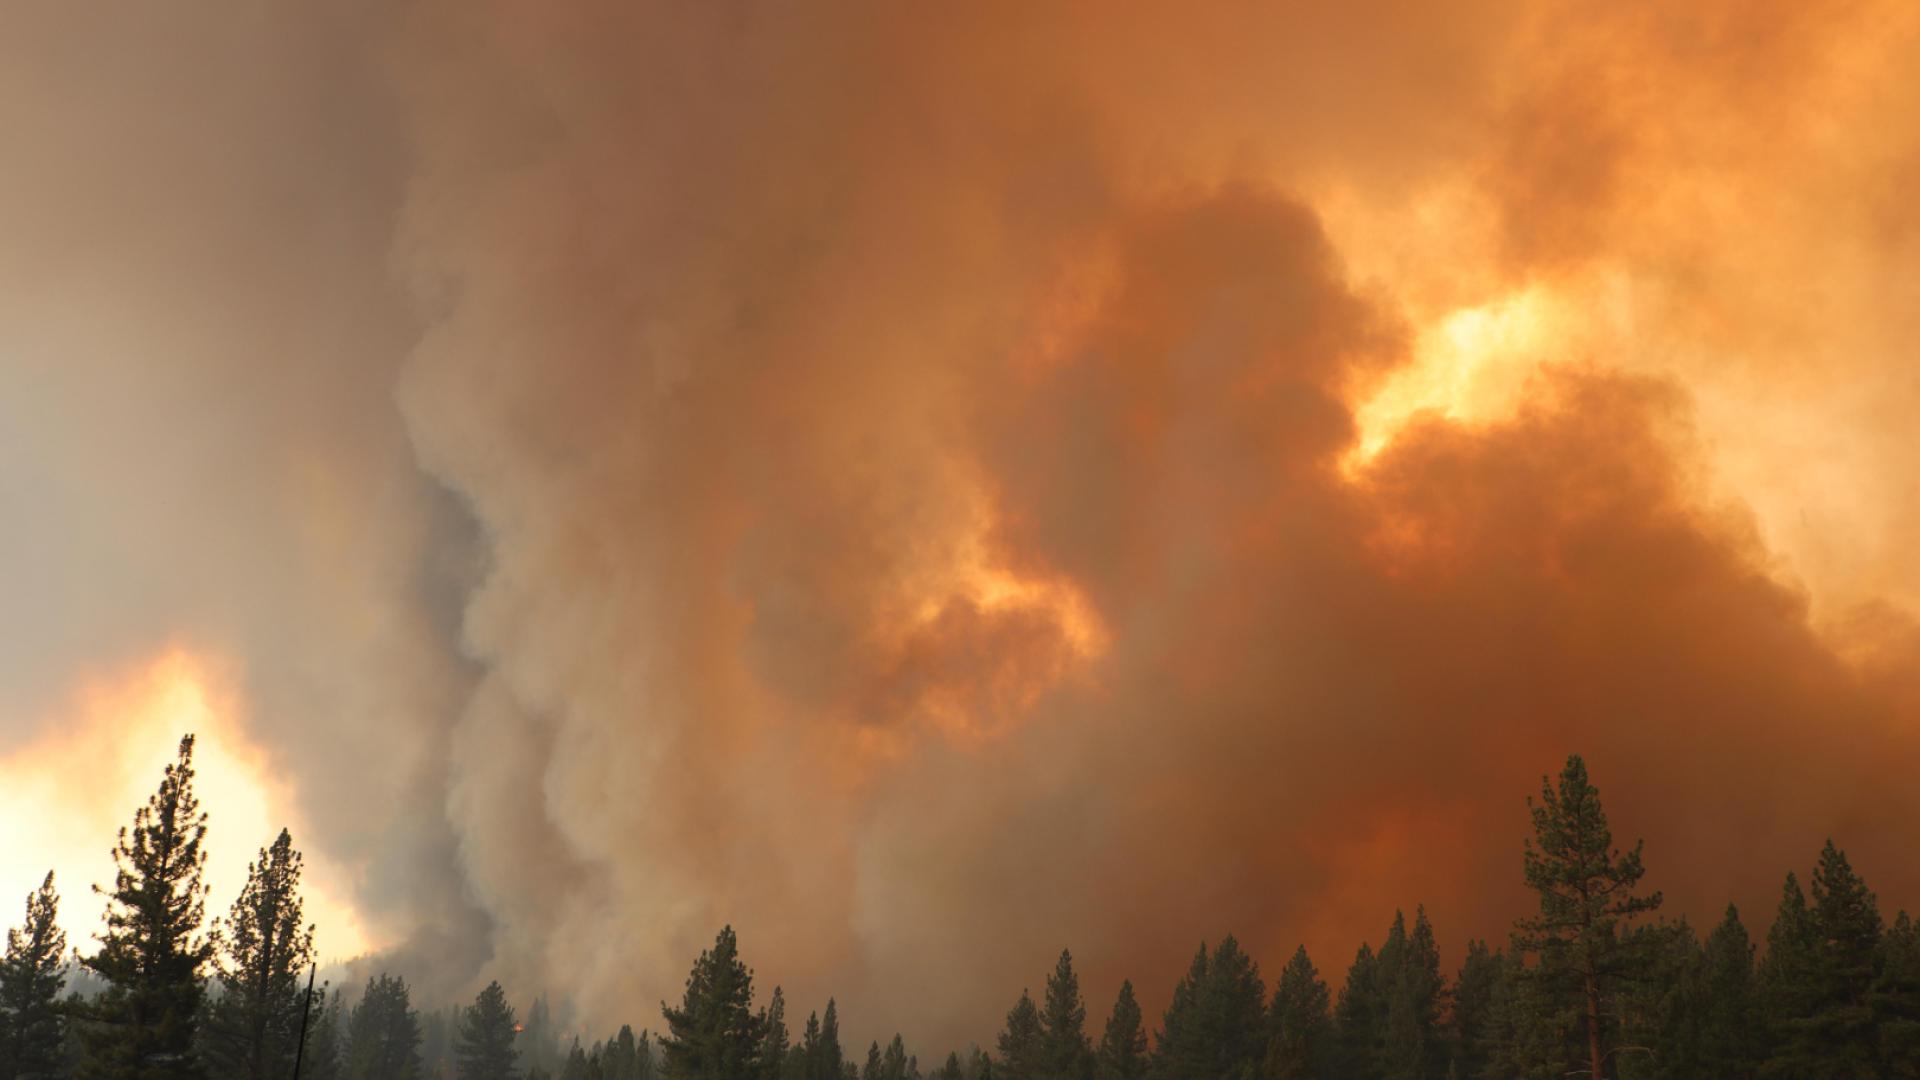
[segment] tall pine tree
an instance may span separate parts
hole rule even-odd
[[[219,991],[207,1013],[202,1050],[210,1072],[217,1080],[273,1080],[290,1075],[307,1002],[300,979],[312,960],[312,926],[304,925],[299,886],[303,858],[291,845],[290,833],[284,828],[270,847],[261,850],[259,860],[249,866],[247,882],[232,907],[224,929],[223,954],[215,960]]]
[[[681,1007],[661,1006],[669,1031],[661,1042],[665,1053],[667,1073],[671,1080],[754,1080],[759,1071],[764,1018],[752,1010],[752,974],[739,958],[737,940],[730,925],[720,931],[712,948],[701,953],[688,978]]]
[[[1038,1080],[1042,1077],[1046,1059],[1046,1033],[1039,1011],[1028,992],[1023,991],[1021,997],[1007,1015],[1005,1026],[998,1039],[997,1047],[999,1056],[994,1065],[994,1074],[1002,1080]]]
[[[39,888],[27,896],[24,925],[8,931],[6,953],[0,964],[0,1078],[23,1080],[54,1077],[63,1066],[63,1046],[66,1036],[65,1014],[58,997],[66,981],[62,961],[67,939],[57,923],[58,899],[51,870]]]
[[[1624,933],[1633,919],[1659,908],[1660,893],[1641,894],[1634,891],[1644,873],[1639,844],[1625,854],[1615,849],[1605,813],[1580,755],[1570,755],[1556,788],[1543,778],[1541,803],[1529,802],[1535,835],[1525,848],[1525,880],[1539,898],[1539,915],[1516,923],[1518,947],[1539,957],[1541,968],[1569,986],[1584,1034],[1585,1050],[1579,1065],[1597,1080],[1604,1076],[1611,1052],[1605,1019],[1613,994],[1636,973],[1639,960]]]
[[[411,1006],[410,993],[403,978],[383,974],[370,979],[362,996],[349,1015],[344,1048],[343,1073],[347,1080],[415,1080],[422,1075],[421,1045],[422,1037],[419,1016]]]
[[[516,1063],[518,1056],[514,1046],[516,1027],[515,1011],[508,1003],[499,982],[493,981],[477,995],[473,1004],[462,1011],[455,1037],[454,1048],[457,1080],[513,1080],[518,1074]]]
[[[1041,1075],[1046,1080],[1091,1080],[1093,1061],[1092,1051],[1085,1029],[1086,1012],[1069,951],[1063,949],[1054,971],[1047,979],[1044,1008],[1041,1017],[1044,1032]]]
[[[1269,1012],[1269,1044],[1263,1072],[1265,1080],[1322,1080],[1332,1075],[1335,1051],[1328,986],[1322,981],[1304,946],[1299,946],[1279,977]]]
[[[137,813],[131,830],[123,829],[113,853],[117,866],[115,885],[110,889],[100,950],[82,962],[109,984],[106,990],[92,1005],[82,1076],[102,1080],[196,1080],[203,1074],[194,1052],[203,991],[202,972],[214,954],[215,942],[201,932],[206,894],[203,878],[207,822],[193,789],[193,735],[182,737],[176,761],[166,767],[159,789]]]
[[[1123,980],[1096,1054],[1098,1080],[1142,1080],[1149,1066],[1147,1037],[1142,1022],[1142,1014],[1130,981]]]

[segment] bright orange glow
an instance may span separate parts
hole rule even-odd
[[[345,877],[307,844],[306,831],[287,806],[288,785],[244,732],[244,706],[218,662],[177,648],[135,670],[84,684],[58,714],[44,720],[41,736],[0,759],[0,820],[10,823],[0,855],[0,899],[7,901],[6,921],[18,921],[13,905],[53,869],[61,896],[61,918],[73,947],[90,952],[104,901],[90,892],[90,885],[111,886],[114,870],[111,852],[115,837],[154,790],[183,733],[195,734],[195,788],[210,819],[208,838],[208,918],[223,916],[245,881],[248,865],[285,825],[305,852],[304,895],[306,916],[317,925],[317,942],[323,958],[347,958],[367,951],[371,943],[344,894]]]
[[[1485,304],[1448,311],[1417,330],[1410,362],[1394,370],[1355,411],[1359,437],[1345,464],[1349,470],[1365,464],[1386,447],[1406,424],[1424,414],[1455,422],[1484,422],[1510,415],[1523,399],[1528,377],[1548,364],[1568,359],[1567,342],[1572,317],[1558,297],[1535,285]]]

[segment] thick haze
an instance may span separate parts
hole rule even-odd
[[[1070,944],[1100,1012],[1123,974],[1158,1002],[1199,939],[1235,930],[1272,969],[1302,940],[1333,973],[1401,907],[1425,901],[1445,942],[1500,933],[1518,911],[1523,797],[1573,749],[1587,754],[1622,837],[1646,836],[1651,879],[1678,913],[1767,912],[1781,876],[1834,835],[1892,906],[1920,906],[1913,765],[1920,748],[1920,450],[1910,419],[1920,407],[1920,12],[1890,3],[1215,5],[1090,7],[583,3],[542,6],[445,3],[101,16],[21,5],[0,58],[0,756],[30,768],[79,687],[182,649],[229,673],[271,786],[349,887],[366,934],[434,993],[467,993],[485,976],[570,997],[593,1026],[647,1022],[722,921],[803,1012],[839,995],[854,1043],[899,1028],[924,1051],[975,1038]]]

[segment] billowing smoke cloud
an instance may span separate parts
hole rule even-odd
[[[475,889],[500,920],[500,958],[611,1013],[671,993],[680,965],[721,920],[741,926],[762,969],[811,1001],[837,988],[866,1027],[968,1036],[1064,941],[1109,985],[1124,971],[1161,986],[1199,937],[1235,927],[1274,958],[1305,937],[1330,966],[1400,905],[1424,899],[1451,933],[1496,933],[1516,907],[1520,795],[1569,748],[1589,753],[1683,909],[1760,898],[1829,831],[1844,832],[1894,896],[1912,895],[1894,823],[1910,813],[1911,703],[1837,659],[1746,508],[1721,496],[1689,383],[1721,387],[1692,348],[1766,371],[1810,362],[1789,327],[1747,291],[1791,287],[1729,266],[1708,195],[1744,209],[1838,179],[1760,159],[1786,110],[1788,139],[1828,139],[1883,13],[1569,8],[1550,19],[1411,4],[1335,17],[1248,10],[1048,16],[1010,9],[851,15],[730,5],[664,12],[609,5],[540,16],[423,12],[405,62],[422,165],[405,230],[418,288],[443,304],[403,378],[402,403],[425,467],[470,499],[493,559],[465,627],[487,676],[456,732],[452,808]],[[1374,459],[1353,467],[1356,401],[1408,360],[1420,315],[1540,282],[1565,291],[1592,348],[1534,373],[1506,414],[1474,425],[1415,419]],[[1363,229],[1352,209],[1455,190],[1469,207],[1448,219],[1458,271],[1335,246]],[[1870,258],[1873,241],[1851,226],[1839,243]],[[1855,370],[1884,370],[1896,357],[1883,345]],[[1884,296],[1832,300],[1877,315]],[[1893,341],[1885,321],[1846,339]]]
[[[1916,220],[1903,196],[1920,170],[1909,99],[1920,25],[1896,4],[1476,4],[1039,12],[1018,4],[849,12],[785,5],[416,5],[395,25],[344,19],[337,68],[231,79],[361,89],[227,131],[281,145],[280,124],[332,133],[320,160],[359,162],[363,202],[325,201],[398,267],[407,303],[363,280],[350,339],[258,367],[353,389],[326,421],[240,432],[221,444],[341,462],[393,486],[343,512],[373,554],[320,577],[267,551],[324,505],[262,464],[263,496],[221,500],[179,530],[242,537],[241,558],[207,562],[203,587],[264,611],[246,658],[294,716],[351,715],[284,735],[304,792],[340,797],[339,767],[409,751],[340,810],[326,842],[402,871],[368,895],[455,984],[481,973],[570,993],[594,1024],[645,1020],[721,921],[740,927],[751,960],[805,1008],[838,993],[856,1039],[898,1028],[922,1046],[977,1039],[1064,943],[1104,996],[1124,973],[1156,996],[1200,939],[1234,929],[1272,964],[1301,940],[1333,971],[1400,906],[1425,901],[1444,936],[1497,935],[1518,910],[1522,796],[1571,749],[1589,755],[1623,834],[1646,836],[1653,874],[1680,912],[1765,911],[1781,873],[1836,835],[1891,903],[1920,903],[1910,848],[1920,649],[1913,444]],[[436,485],[455,493],[478,531],[479,569],[456,574],[460,654],[422,571],[467,550]],[[294,325],[332,326],[331,282],[301,263],[270,287]],[[271,673],[316,655],[359,697],[296,703]],[[169,182],[220,223],[220,185],[193,173]],[[205,367],[206,413],[251,366]],[[311,387],[249,395],[299,417]],[[395,848],[387,820],[424,834]]]

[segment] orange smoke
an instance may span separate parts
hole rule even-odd
[[[312,822],[393,968],[448,1000],[497,977],[515,993],[573,993],[596,1029],[645,1020],[722,922],[799,1008],[838,995],[853,1039],[901,1028],[918,1047],[985,1039],[1019,987],[1069,944],[1098,999],[1129,975],[1150,1011],[1198,940],[1235,930],[1273,967],[1302,939],[1331,973],[1399,907],[1426,901],[1444,944],[1502,931],[1516,911],[1524,795],[1572,749],[1587,755],[1622,836],[1645,835],[1651,877],[1681,912],[1767,911],[1780,875],[1835,835],[1892,906],[1920,904],[1910,768],[1920,735],[1917,445],[1920,8],[1903,0],[1752,0],[1040,6],[582,3],[540,7],[430,0],[267,14],[241,24],[177,11],[110,36],[60,10],[9,28],[0,82],[32,117],[0,229],[0,489],[29,500],[0,535],[27,629],[0,644],[0,691],[31,674],[49,683],[168,634],[221,643],[233,671],[196,659],[190,681],[272,813]],[[10,775],[71,770],[119,745],[92,720],[28,745]],[[97,851],[151,780],[143,758],[100,816],[60,843]],[[215,807],[215,851],[246,854],[267,835],[227,820]],[[122,716],[166,695],[129,673]],[[82,94],[60,92],[79,68],[109,72]],[[158,754],[180,725],[151,722]]]

